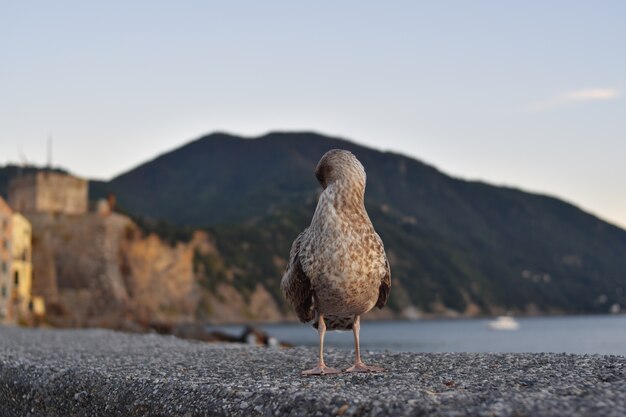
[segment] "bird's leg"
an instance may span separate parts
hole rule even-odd
[[[360,354],[359,338],[360,324],[360,316],[356,314],[353,326],[353,330],[355,345],[355,361],[354,365],[346,370],[346,372],[383,372],[386,370],[384,368],[376,366],[366,365],[362,362]]]
[[[322,314],[319,314],[318,321],[318,331],[320,339],[319,354],[319,360],[318,364],[315,368],[301,372],[305,376],[315,375],[338,374],[342,372],[337,369],[326,366],[324,362],[323,355],[323,350],[324,338],[326,330],[325,322]]]

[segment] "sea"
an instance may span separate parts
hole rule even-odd
[[[495,319],[445,319],[402,321],[361,321],[361,349],[365,351],[428,352],[537,352],[616,355],[626,356],[626,315],[597,316],[572,316],[516,318],[519,327],[515,330],[492,330],[488,324]],[[279,340],[298,346],[318,346],[318,332],[308,324],[289,323],[277,324],[255,325]],[[353,349],[353,336],[351,330],[342,332],[326,332],[325,347]],[[237,335],[242,334],[243,326],[227,325],[229,326],[209,326],[209,330],[218,330]]]

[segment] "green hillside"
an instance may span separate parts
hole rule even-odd
[[[511,189],[455,179],[421,162],[398,154],[381,152],[343,140],[310,133],[273,133],[256,139],[247,139],[221,134],[206,136],[144,164],[106,183],[95,184],[92,190],[95,197],[113,190],[126,211],[151,220],[160,219],[177,226],[208,227],[216,237],[225,263],[239,271],[235,282],[244,290],[261,281],[281,300],[277,290],[282,270],[275,259],[287,257],[291,240],[310,222],[319,189],[312,171],[322,154],[333,147],[351,150],[362,162],[368,174],[366,205],[389,253],[394,283],[391,304],[396,309],[412,304],[426,311],[444,306],[463,312],[472,303],[484,313],[510,309],[521,312],[537,308],[545,312],[606,312],[613,303],[626,304],[622,288],[626,288],[626,232],[558,199]]]
[[[227,278],[226,270],[234,274],[234,285],[246,295],[260,282],[284,305],[279,290],[279,282],[292,240],[310,221],[320,189],[313,174],[317,161],[329,148],[349,149],[361,160],[367,171],[366,205],[375,226],[385,243],[392,268],[393,287],[389,305],[396,310],[412,305],[426,311],[442,312],[444,308],[471,313],[499,313],[504,311],[558,313],[608,312],[612,304],[626,305],[626,232],[556,198],[452,178],[432,167],[406,156],[369,149],[348,141],[309,133],[274,133],[255,139],[246,139],[224,134],[209,135],[165,154],[107,182],[90,182],[91,198],[103,197],[109,192],[116,193],[121,209],[135,217],[142,227],[156,231],[171,240],[187,238],[193,228],[207,228],[216,240],[220,258],[196,258],[206,272],[205,283],[208,288]],[[7,168],[0,168],[0,193],[6,189]]]

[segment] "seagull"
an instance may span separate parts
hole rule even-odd
[[[390,269],[381,238],[375,231],[364,206],[366,174],[363,166],[350,151],[334,149],[324,154],[316,168],[315,175],[323,189],[310,225],[293,242],[287,267],[281,281],[281,286],[286,298],[293,306],[299,319],[304,323],[312,322],[319,334],[319,360],[316,367],[302,372],[303,376],[337,374],[340,370],[326,366],[323,357],[324,337],[326,330],[353,330],[355,346],[355,363],[345,372],[383,372],[384,368],[364,364],[361,359],[359,341],[360,317],[374,307],[383,308],[386,303],[391,287]]]

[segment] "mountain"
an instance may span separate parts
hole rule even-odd
[[[309,133],[273,133],[256,139],[246,139],[225,134],[208,135],[158,157],[107,182],[90,181],[91,199],[115,192],[122,211],[130,214],[143,229],[156,232],[171,242],[190,239],[194,229],[206,229],[215,241],[216,251],[209,254],[195,253],[193,263],[205,289],[215,292],[222,283],[233,287],[245,298],[250,298],[262,286],[287,311],[278,285],[293,239],[310,221],[320,189],[313,174],[317,160],[330,148],[350,149],[363,163],[368,174],[366,205],[376,229],[384,240],[392,268],[393,287],[389,305],[396,312],[412,307],[428,313],[499,314],[510,310],[519,313],[574,313],[607,312],[613,304],[626,305],[626,232],[558,199],[507,188],[453,178],[424,163],[402,155],[370,149],[345,140]],[[38,168],[0,167],[0,194],[5,197],[9,178]]]
[[[201,138],[143,164],[105,183],[92,183],[91,194],[95,198],[114,191],[123,210],[164,233],[178,233],[191,227],[205,227],[214,235],[225,266],[235,271],[234,283],[244,294],[260,282],[282,303],[278,285],[292,240],[310,221],[320,188],[313,174],[317,161],[328,149],[341,148],[351,150],[365,166],[367,174],[366,205],[375,226],[385,243],[392,268],[393,285],[391,307],[397,311],[412,306],[426,312],[440,313],[452,310],[468,314],[497,314],[510,310],[520,313],[558,313],[607,312],[613,303],[626,305],[626,232],[556,198],[451,177],[424,163],[402,155],[370,149],[349,141],[310,133],[272,133],[253,140],[217,133]],[[224,280],[225,274],[213,274],[208,280]]]

